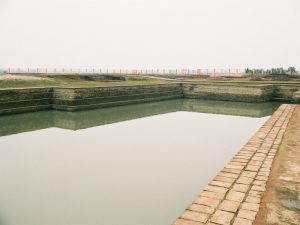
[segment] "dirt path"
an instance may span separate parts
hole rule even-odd
[[[156,76],[144,75],[137,75],[139,76],[135,75],[126,75],[129,77],[144,78],[148,78],[162,80],[166,80],[171,81],[178,80],[175,78],[169,78]]]
[[[274,161],[273,165],[267,186],[267,190],[262,200],[261,207],[257,215],[254,225],[300,225],[300,106],[297,106],[293,114],[276,157]]]
[[[11,80],[22,80],[31,81],[46,80],[50,80],[47,78],[43,78],[38,76],[22,75],[16,75],[6,74],[2,74],[4,75],[0,75],[0,81],[3,80],[3,81],[6,80],[4,81]]]

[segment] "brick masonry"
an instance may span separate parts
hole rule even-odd
[[[237,101],[244,102],[263,102],[270,101],[272,97],[274,89],[272,85],[232,85],[228,83],[225,85],[215,83],[211,84],[184,83],[182,87],[183,87],[183,93],[185,97],[192,98],[197,98],[215,100]]]
[[[63,88],[59,87],[45,88],[27,88],[5,89],[0,90],[0,115],[44,110],[47,109],[56,109],[68,111],[75,111],[79,110],[101,108],[115,106],[157,101],[171,99],[178,99],[182,98],[182,91],[180,83],[172,83],[168,84],[143,85],[127,86],[96,87],[74,88]]]
[[[172,225],[250,225],[254,222],[257,212],[259,211],[261,199],[266,189],[266,184],[269,176],[273,161],[287,127],[288,123],[295,108],[295,105],[283,104],[277,110],[268,120],[245,145],[219,173],[204,189],[187,208],[177,220]]]
[[[167,83],[167,84],[120,86],[101,87],[67,88],[60,87],[34,88],[24,88],[0,89],[0,115],[44,110],[47,109],[55,109],[69,111],[74,111],[88,109],[100,108],[123,105],[172,99],[189,98],[217,100],[223,100],[237,102],[267,102],[271,100],[291,100],[298,102],[300,83],[290,84],[291,83],[280,84],[260,84],[258,83],[246,84],[227,82],[200,83],[184,82]],[[245,108],[246,113],[252,110],[250,108]]]

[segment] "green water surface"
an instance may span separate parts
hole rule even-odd
[[[174,100],[79,112],[45,111],[0,117],[0,225],[170,225],[183,211],[209,182],[239,150],[269,117],[279,105],[271,103],[256,104],[193,100]]]

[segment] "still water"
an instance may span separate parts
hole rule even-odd
[[[270,103],[253,104],[191,100],[176,100],[72,113],[67,112],[49,111],[0,117],[0,225],[170,225],[201,190],[247,141],[278,106]]]

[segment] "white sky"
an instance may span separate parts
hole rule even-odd
[[[230,68],[295,66],[300,68],[300,0],[0,0],[0,67],[39,67],[80,68],[149,69],[164,68],[168,69],[183,68]]]

